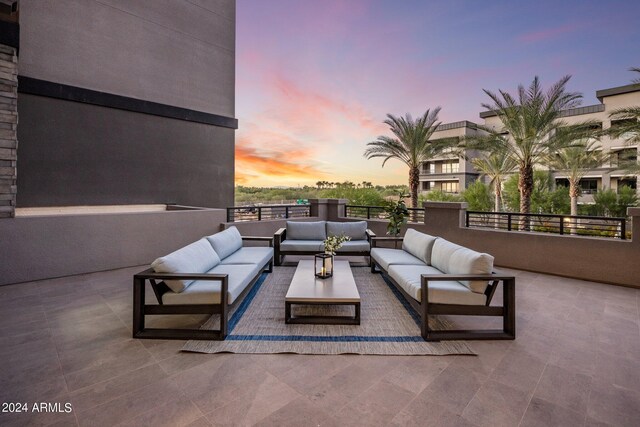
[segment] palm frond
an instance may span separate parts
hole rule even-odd
[[[603,151],[601,146],[598,141],[590,141],[584,140],[567,146],[555,152],[548,154],[546,163],[551,169],[564,172],[570,182],[577,183],[584,177],[589,170],[600,167],[610,159],[610,154]]]
[[[629,71],[636,72],[640,73],[640,68],[638,67],[631,67],[629,70]],[[633,83],[640,84],[640,78],[639,78],[631,80]]]
[[[612,121],[612,125],[606,132],[609,136],[616,139],[619,138],[623,139],[630,144],[640,143],[640,106],[636,106],[634,107],[630,107],[617,109],[611,112],[609,116]]]

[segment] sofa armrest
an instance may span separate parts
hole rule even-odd
[[[278,248],[280,247],[280,243],[286,239],[286,228],[279,228],[274,234],[273,238],[275,247]]]
[[[369,241],[371,244],[371,239],[376,237],[376,233],[369,229],[367,229],[365,230],[367,241]]]
[[[388,236],[382,237],[378,237],[372,236],[370,242],[371,240],[371,246],[373,247],[377,247],[377,242],[383,242],[387,241],[394,242],[399,242],[403,241],[403,237],[399,236],[394,236],[390,237]]]
[[[274,261],[276,266],[281,265],[282,259],[280,252],[280,248],[282,241],[286,239],[286,228],[280,228],[275,232],[273,238],[274,242]]]
[[[169,280],[222,280],[228,277],[228,274],[216,274],[194,273],[157,273],[152,270],[154,269],[149,269],[134,275],[135,280],[136,279]]]
[[[142,272],[134,275],[134,314],[137,307],[143,306],[144,313],[145,301],[144,294],[145,282],[149,279],[158,302],[161,307],[163,304],[162,296],[168,292],[174,292],[165,284],[162,281],[171,279],[184,280],[184,279],[214,281],[221,281],[221,286],[220,290],[221,294],[221,303],[226,307],[228,300],[228,296],[229,274],[212,274],[190,273],[155,273],[152,267]],[[160,281],[163,285],[162,289],[155,281]]]
[[[431,281],[471,281],[476,280],[499,281],[504,280],[515,279],[515,276],[509,276],[494,274],[446,274],[425,274],[421,275],[422,280]]]
[[[487,299],[486,305],[489,306],[494,294],[496,286],[501,281],[503,285],[503,290],[504,304],[510,306],[512,311],[515,306],[515,276],[509,276],[494,272],[491,274],[421,274],[421,286],[423,295],[428,295],[428,288],[429,282],[438,281],[450,281],[485,280],[494,282],[493,285],[489,286],[485,292]]]
[[[274,234],[274,240],[277,241],[281,241],[286,239],[286,228],[279,228]]]
[[[274,238],[273,237],[255,236],[242,236],[242,240],[245,241],[260,241],[267,242],[269,243],[269,247],[273,247]]]

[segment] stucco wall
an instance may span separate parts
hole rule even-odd
[[[634,235],[631,241],[538,233],[526,233],[464,228],[464,204],[456,203],[440,203],[426,202],[425,207],[425,224],[413,227],[429,234],[443,237],[451,241],[494,256],[496,265],[600,282],[640,287],[640,231],[638,226],[634,227]],[[633,218],[640,219],[640,215]]]
[[[211,115],[235,121],[235,0],[200,1],[54,0],[21,0],[20,5],[20,40],[19,73],[26,89],[18,95],[20,149],[17,164],[17,207],[124,204],[139,203],[172,203],[222,208],[233,204],[234,168],[234,130],[215,121],[194,121],[198,114]],[[157,102],[168,110],[185,109],[179,119],[153,108]],[[96,91],[104,103],[99,105],[85,94],[86,90]],[[68,86],[53,94],[41,88],[50,84]],[[38,79],[30,86],[26,85],[27,79]],[[135,102],[140,109],[129,111]],[[114,101],[111,95],[125,98]]]
[[[20,94],[18,98],[20,121],[18,132],[20,147],[18,154],[17,207],[129,204],[180,204],[222,208],[233,205],[234,184],[234,130],[210,125],[25,94]]]
[[[184,210],[123,214],[94,214],[14,218],[0,221],[0,285],[71,275],[146,264],[206,235],[220,231],[220,224],[226,219],[226,210]]]
[[[150,1],[100,0],[20,0],[20,75],[211,113],[229,116],[235,115],[235,0],[194,1],[156,0]]]

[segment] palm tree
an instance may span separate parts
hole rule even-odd
[[[489,152],[506,151],[507,155],[517,163],[519,174],[518,188],[520,193],[520,212],[525,214],[530,212],[534,180],[534,166],[542,163],[549,152],[554,152],[559,148],[558,143],[559,139],[553,138],[556,130],[567,125],[560,119],[562,110],[578,107],[582,96],[578,93],[567,92],[565,88],[571,76],[564,76],[544,93],[537,75],[528,88],[519,85],[516,97],[502,90],[497,94],[487,90],[483,90],[492,100],[493,104],[482,104],[484,108],[495,112],[502,123],[502,129],[495,129],[485,126],[478,126],[488,135],[467,137],[463,143],[464,148],[474,148]],[[520,229],[528,229],[529,223],[527,216],[522,218]],[[509,140],[503,136],[505,132],[509,134]]]
[[[513,158],[509,156],[506,151],[497,151],[487,156],[479,157],[472,160],[474,167],[490,179],[490,185],[494,187],[495,200],[494,211],[499,213],[502,209],[502,184],[506,176],[507,176],[514,171],[517,165]]]
[[[387,119],[383,122],[388,125],[394,137],[380,136],[374,141],[367,144],[368,148],[364,151],[364,156],[368,159],[379,157],[384,158],[382,166],[390,159],[396,159],[401,161],[409,167],[409,184],[412,208],[416,208],[418,203],[419,169],[420,164],[440,153],[447,147],[449,143],[428,141],[440,124],[438,117],[440,106],[432,110],[428,109],[422,116],[414,120],[408,112],[405,117],[397,117],[391,114],[387,114]]]
[[[590,169],[601,167],[604,162],[610,157],[603,152],[599,145],[593,140],[568,146],[554,153],[550,154],[547,163],[551,169],[565,172],[569,183],[569,193],[571,201],[571,215],[574,216],[578,214],[577,209],[577,201],[580,194],[580,181]]]

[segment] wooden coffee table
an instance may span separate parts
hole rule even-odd
[[[334,261],[334,269],[332,277],[325,279],[316,278],[314,274],[314,260],[300,260],[285,298],[285,323],[290,324],[337,324],[360,325],[360,298],[350,266],[348,261]],[[291,306],[296,305],[353,305],[355,309],[355,316],[291,316]]]

